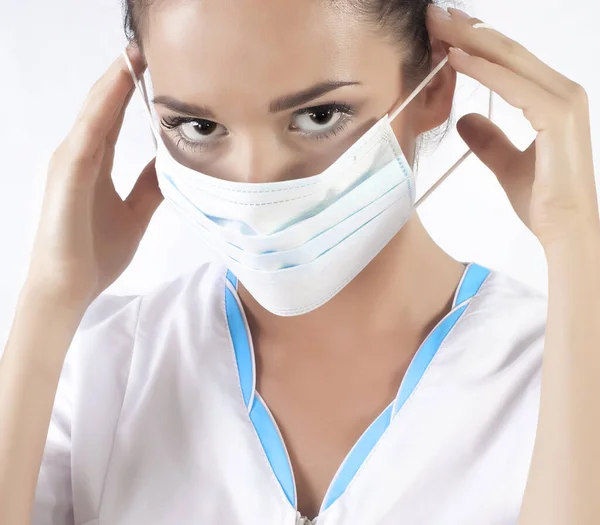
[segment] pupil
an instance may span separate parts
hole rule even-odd
[[[195,126],[194,126],[197,132],[202,135],[209,135],[214,131],[216,127],[216,123],[211,121],[197,121],[199,122],[194,122]]]
[[[331,119],[333,112],[331,109],[326,109],[316,112],[311,112],[311,119],[316,123],[320,125],[327,124]]]

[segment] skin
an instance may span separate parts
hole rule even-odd
[[[549,264],[549,301],[540,416],[534,454],[519,525],[590,525],[598,522],[600,507],[595,492],[600,483],[600,457],[594,444],[600,441],[600,428],[595,417],[600,390],[600,361],[595,348],[600,337],[600,225],[594,181],[587,101],[583,90],[496,31],[472,29],[473,20],[460,11],[446,12],[430,9],[428,23],[438,61],[447,45],[462,47],[470,56],[451,49],[450,63],[394,123],[394,129],[410,161],[417,135],[442,123],[448,116],[455,84],[455,70],[473,77],[522,110],[539,134],[531,149],[519,152],[494,125],[481,117],[469,115],[460,122],[459,132],[478,157],[495,172],[519,216],[541,241]],[[400,72],[402,51],[374,35],[350,16],[307,1],[289,2],[263,0],[265,9],[256,9],[256,1],[242,0],[229,7],[227,2],[180,2],[152,10],[144,42],[145,58],[152,72],[155,92],[209,107],[231,133],[214,154],[202,159],[173,149],[181,161],[213,175],[233,180],[263,182],[322,171],[370,125],[407,96]],[[161,198],[151,160],[128,199],[120,201],[110,178],[114,148],[133,86],[124,60],[120,57],[94,86],[72,130],[53,156],[32,262],[0,368],[0,525],[29,524],[36,482],[60,371],[71,339],[87,307],[128,265]],[[291,453],[302,513],[315,516],[330,479],[356,438],[394,396],[408,364],[423,339],[447,310],[464,267],[437,247],[415,215],[384,251],[333,300],[309,315],[288,319],[269,315],[242,289],[241,296],[251,324],[258,360],[258,388],[275,415]],[[346,100],[361,107],[346,130],[329,141],[302,141],[288,131],[292,111],[271,116],[268,111],[269,101],[323,80],[323,76],[362,81],[362,86],[344,87],[309,104]],[[144,59],[133,48],[128,51],[137,73],[145,69]],[[163,117],[167,108],[156,107]]]
[[[401,67],[406,49],[373,33],[373,26],[357,20],[355,12],[342,13],[311,1],[291,2],[263,1],[259,10],[254,0],[232,2],[170,2],[150,11],[147,31],[142,40],[156,99],[163,95],[210,108],[214,120],[229,130],[230,135],[207,153],[178,150],[170,133],[163,137],[175,159],[210,175],[240,182],[270,182],[320,173],[336,159],[376,121],[403,102],[410,90],[403,83]],[[432,240],[416,214],[373,263],[326,305],[304,316],[281,318],[262,308],[242,286],[240,294],[249,322],[257,361],[257,389],[272,411],[288,448],[295,477],[300,513],[316,517],[329,485],[343,459],[367,427],[395,397],[404,373],[422,341],[448,310],[465,267],[442,251]],[[268,102],[329,79],[362,83],[338,89],[301,106],[308,107],[339,101],[358,108],[351,124],[334,138],[315,142],[287,130],[297,108],[271,115]],[[447,67],[418,99],[396,118],[393,127],[411,163],[417,135],[443,123],[449,117],[456,78],[454,71]],[[174,114],[160,103],[155,108],[161,119]],[[434,61],[436,65],[446,54],[438,41]],[[223,32],[222,27],[237,27],[241,30]]]
[[[496,126],[484,118],[472,116],[463,121],[459,130],[464,139],[497,176],[518,215],[537,237],[545,252],[549,274],[549,295],[542,375],[540,410],[533,456],[518,525],[591,525],[600,521],[600,456],[597,445],[600,441],[600,422],[598,416],[600,393],[600,356],[597,349],[600,333],[600,223],[592,153],[588,97],[583,88],[546,65],[520,45],[494,30],[474,30],[470,25],[479,21],[458,10],[452,10],[450,18],[441,10],[433,9],[428,25],[432,35],[460,49],[451,49],[450,62],[453,68],[474,78],[497,93],[507,102],[520,109],[538,134],[527,150],[519,151]]]

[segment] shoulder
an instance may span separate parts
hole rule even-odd
[[[548,296],[541,291],[503,272],[491,269],[488,276],[473,299],[467,315],[475,318],[479,322],[484,322],[488,328],[496,328],[504,333],[539,334],[545,330]]]
[[[150,321],[149,317],[160,315],[163,318],[177,313],[177,308],[186,307],[193,303],[197,311],[209,309],[215,306],[215,300],[223,289],[226,270],[218,264],[206,263],[172,280],[162,284],[146,294],[134,295],[119,295],[103,293],[89,306],[81,322],[75,338],[80,339],[93,335],[101,334],[110,338],[111,334],[121,339],[125,336],[134,337],[139,324]]]
[[[148,293],[137,295],[118,295],[107,293],[101,294],[88,308],[71,343],[65,363],[61,380],[73,386],[87,389],[92,383],[101,382],[97,385],[105,392],[111,385],[120,391],[125,388],[133,354],[136,349],[151,353],[150,342],[156,341],[167,331],[189,326],[190,322],[200,330],[202,321],[207,326],[209,318],[217,316],[222,308],[224,282],[226,270],[218,264],[206,263],[159,286]]]
[[[541,369],[547,312],[547,295],[527,284],[505,273],[491,269],[478,291],[469,302],[460,320],[448,337],[448,356],[456,367],[456,372],[464,379],[487,379],[497,376],[515,380],[519,377],[532,386],[538,383]]]
[[[497,296],[511,297],[518,300],[547,301],[547,295],[530,285],[504,272],[488,267],[489,273],[488,278],[485,280],[483,288],[488,288],[487,294],[492,292]]]

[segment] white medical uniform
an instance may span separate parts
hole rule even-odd
[[[236,277],[218,264],[207,264],[144,296],[101,296],[88,310],[67,355],[58,390],[36,494],[33,525],[295,525],[298,521],[294,480],[286,449],[268,408],[255,390],[255,371],[252,344],[236,290]],[[326,525],[516,525],[528,473],[537,424],[547,297],[506,275],[472,263],[467,266],[450,311],[431,332],[414,357],[396,397],[355,444],[332,481],[316,524]]]

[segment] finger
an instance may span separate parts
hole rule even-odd
[[[92,87],[73,127],[66,140],[74,154],[86,158],[94,155],[120,117],[126,99],[133,87],[133,81],[124,58],[121,54],[118,59],[114,61],[103,76]],[[146,68],[139,50],[128,46],[127,51],[135,71],[139,75]]]
[[[463,51],[455,48],[450,48],[449,59],[451,66],[457,71],[473,78],[496,93],[508,103],[517,108],[523,110],[524,115],[536,131],[542,131],[551,127],[554,122],[563,116],[566,110],[566,103],[537,84],[508,69],[477,56],[470,56]]]
[[[138,218],[140,226],[145,231],[152,217],[157,209],[164,199],[159,187],[155,167],[155,157],[146,166],[142,171],[129,195],[125,200],[125,202]]]
[[[428,27],[435,36],[449,43],[454,47],[461,48],[471,55],[480,57],[504,67],[533,82],[537,83],[548,91],[560,97],[565,98],[569,96],[574,88],[575,83],[543,62],[520,44],[495,29],[473,28],[473,25],[481,21],[457,9],[449,8],[450,17],[444,17],[437,15],[438,10],[431,8],[432,16],[428,16]]]
[[[515,164],[522,153],[495,124],[480,114],[474,113],[462,117],[457,123],[457,129],[461,137],[477,157],[492,171],[497,175],[503,177],[514,169]]]
[[[524,153],[514,145],[502,130],[498,126],[482,115],[475,113],[462,117],[457,124],[457,130],[465,142],[473,152],[490,170],[496,174],[503,186],[511,186],[515,184],[514,180],[531,184],[534,177],[534,170],[530,169],[535,159],[535,152],[528,150]],[[525,176],[528,180],[524,181]]]
[[[524,153],[514,145],[499,127],[480,114],[468,114],[458,121],[457,128],[460,135],[471,150],[496,176],[507,195],[515,211],[524,222],[528,224],[528,205],[535,176],[535,147],[530,146]]]
[[[125,116],[126,111],[133,96],[135,92],[135,89],[132,82],[132,86],[121,107],[116,121],[113,125],[112,129],[108,133],[107,139],[110,145],[114,147],[117,142],[121,132]]]

